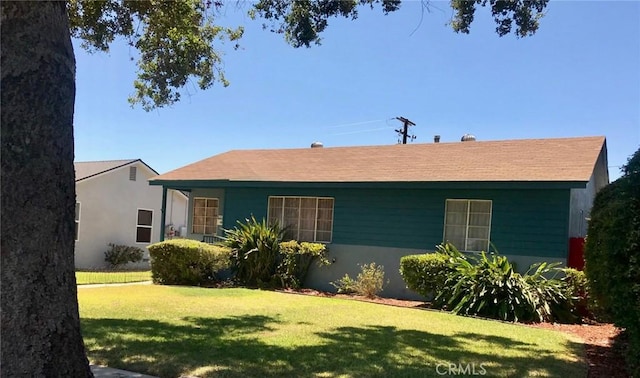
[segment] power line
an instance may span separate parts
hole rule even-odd
[[[386,120],[384,119],[378,119],[380,120],[375,120],[365,121],[350,123],[336,125],[332,126],[328,126],[327,128],[336,128],[361,125],[367,124],[381,122]]]
[[[396,119],[402,122],[403,122],[403,127],[402,129],[398,129],[394,130],[398,133],[398,135],[402,137],[402,144],[406,144],[408,138],[412,141],[416,139],[416,137],[417,136],[408,134],[408,128],[411,126],[416,126],[414,125],[416,124],[404,117],[396,117]],[[400,143],[400,140],[398,140],[398,143]]]
[[[362,130],[352,131],[339,133],[331,134],[332,135],[337,135],[335,136],[341,135],[345,135],[363,133],[382,130],[387,130],[394,127],[380,127],[382,128],[377,128]]]

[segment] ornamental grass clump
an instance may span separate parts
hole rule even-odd
[[[524,275],[517,272],[507,257],[494,253],[463,253],[449,243],[437,246],[437,251],[431,254],[407,256],[401,260],[401,273],[409,288],[423,295],[433,297],[432,307],[447,309],[456,314],[486,317],[508,321],[527,322],[555,321],[572,323],[580,320],[573,302],[573,296],[568,287],[569,281],[557,278],[562,272],[557,263],[551,264],[545,262],[532,265]]]
[[[246,219],[244,223],[239,221],[234,229],[225,231],[226,235],[224,243],[231,251],[232,270],[236,280],[245,285],[252,286],[270,286],[276,270],[279,252],[279,244],[282,240],[284,232],[277,223],[269,225],[264,218],[260,223],[253,217]]]
[[[269,224],[264,219],[259,222],[253,217],[239,223],[233,230],[226,230],[226,235],[224,243],[231,251],[232,270],[234,274],[234,278],[239,284],[254,287],[300,288],[303,284],[309,269],[313,261],[317,261],[321,266],[329,263],[326,257],[327,249],[325,245],[320,243],[299,242],[294,240],[282,242],[284,231],[277,223]]]

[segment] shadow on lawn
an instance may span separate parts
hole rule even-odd
[[[533,371],[551,376],[585,376],[586,368],[583,362],[566,362],[551,354],[535,350],[535,345],[523,343],[507,337],[494,337],[467,332],[446,336],[411,330],[398,330],[394,327],[373,326],[367,327],[341,327],[329,332],[316,333],[323,341],[314,345],[285,347],[266,344],[268,335],[280,321],[273,317],[248,315],[220,319],[204,318],[184,318],[184,325],[175,325],[153,320],[82,319],[83,333],[89,356],[95,363],[165,377],[177,377],[199,368],[198,377],[329,376],[401,376],[410,377],[441,376],[436,369],[437,364],[475,364],[476,372],[480,372],[478,365],[483,364],[487,376],[503,376],[520,377],[529,376]],[[500,357],[500,350],[515,348],[529,353],[527,357]],[[469,340],[481,340],[488,345],[479,352],[472,352],[465,349]],[[570,343],[569,352],[575,356],[581,356],[582,344]],[[439,372],[443,372],[447,365],[441,365]]]

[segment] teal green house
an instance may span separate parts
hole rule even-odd
[[[335,290],[329,283],[347,274],[357,275],[360,264],[375,262],[384,266],[387,283],[383,296],[411,299],[417,295],[407,289],[398,271],[400,258],[405,255],[433,251],[438,243],[449,240],[461,250],[472,252],[491,251],[495,247],[524,270],[535,261],[556,261],[568,263],[570,239],[584,237],[593,199],[597,191],[608,183],[606,139],[597,137],[489,141],[346,147],[327,147],[315,142],[311,148],[291,149],[232,150],[152,178],[149,184],[162,186],[164,194],[171,188],[189,194],[188,226],[178,231],[180,237],[203,240],[222,235],[224,229],[234,228],[237,221],[253,216],[279,222],[287,227],[287,236],[299,240],[325,243],[329,246],[331,266],[311,270],[305,286],[328,291]],[[161,223],[167,227],[165,213]]]

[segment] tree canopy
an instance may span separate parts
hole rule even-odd
[[[224,75],[221,45],[229,41],[235,49],[244,31],[242,26],[232,28],[219,26],[220,11],[224,4],[222,0],[186,0],[171,2],[159,0],[114,0],[92,1],[70,0],[67,4],[72,36],[82,40],[82,47],[91,52],[108,50],[111,43],[118,38],[124,39],[139,52],[137,63],[137,78],[134,82],[135,93],[129,98],[131,104],[139,104],[146,110],[173,104],[180,100],[180,90],[193,78],[201,89],[207,89],[217,81],[226,87],[229,83]],[[360,8],[380,8],[385,15],[400,10],[402,0],[259,0],[247,9],[252,18],[264,19],[264,28],[284,35],[285,40],[295,48],[318,44],[332,17],[356,19]],[[514,32],[517,37],[524,37],[534,34],[549,0],[513,1],[483,0],[452,0],[450,4],[454,12],[450,25],[458,33],[468,33],[478,7],[489,7],[497,25],[496,32],[500,37]],[[428,0],[421,0],[428,7]]]

